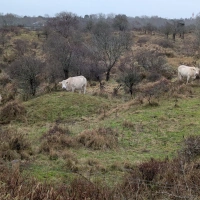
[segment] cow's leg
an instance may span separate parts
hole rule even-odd
[[[180,73],[178,73],[178,78],[180,82],[182,79],[182,77]]]
[[[191,76],[187,76],[187,80],[186,84],[188,84],[190,77]]]
[[[86,92],[86,86],[84,86],[83,91],[84,95]]]

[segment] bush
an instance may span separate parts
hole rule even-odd
[[[111,149],[116,148],[118,144],[118,140],[117,135],[118,135],[115,131],[110,128],[100,128],[96,130],[86,130],[81,133],[77,136],[77,141],[81,144],[88,148],[90,148],[96,150],[100,150]]]
[[[141,37],[140,37],[137,42],[140,46],[143,46],[141,45],[146,43],[151,39],[149,37],[145,36]]]
[[[46,152],[51,154],[51,151],[54,150],[60,150],[67,147],[72,147],[76,146],[76,141],[70,136],[70,132],[68,128],[62,128],[57,125],[54,125],[47,133],[43,134],[42,138],[42,143],[40,147],[40,152]]]
[[[155,39],[157,40],[153,40],[153,42],[151,43],[156,44],[164,48],[173,48],[174,45],[173,44],[170,40],[166,39]]]
[[[7,103],[1,108],[0,113],[0,124],[7,124],[14,120],[20,120],[20,121],[25,119],[26,118],[25,114],[26,116],[26,110],[24,106],[20,103],[16,101],[12,101]]]
[[[28,140],[24,135],[14,130],[3,130],[5,131],[0,130],[0,157],[5,160],[9,160],[20,159],[29,159],[30,155],[34,154],[33,153],[30,142]]]
[[[180,156],[188,161],[190,161],[200,156],[200,136],[190,136],[188,137],[184,140],[183,145],[184,145],[181,151],[180,152]]]
[[[11,80],[9,76],[5,73],[1,72],[3,73],[0,73],[0,85],[4,87],[6,86],[6,84],[11,82]]]

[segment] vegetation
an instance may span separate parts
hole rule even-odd
[[[177,80],[177,66],[183,64],[200,66],[198,23],[199,18],[182,21],[167,21],[163,19],[162,24],[158,18],[149,18],[146,23],[140,19],[131,19],[141,23],[130,23],[130,19],[124,15],[119,15],[112,17],[98,16],[86,16],[82,18],[70,13],[63,12],[53,18],[41,19],[45,26],[38,26],[36,31],[22,26],[16,26],[13,20],[17,18],[7,15],[3,16],[5,24],[1,24],[0,35],[0,92],[2,99],[0,106],[0,199],[77,199],[111,200],[132,199],[199,199],[200,175],[199,169],[200,155],[199,119],[200,113],[199,105],[200,83],[198,78],[192,83],[186,84]],[[87,91],[85,95],[63,91],[58,85],[59,81],[68,77],[83,74],[88,80]]]

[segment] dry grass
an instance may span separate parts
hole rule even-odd
[[[26,159],[28,160],[33,153],[32,146],[31,148],[31,143],[29,142],[27,137],[23,134],[19,133],[15,130],[11,130],[7,129],[8,130],[0,130],[0,158],[11,161],[11,160],[20,159]]]
[[[6,103],[0,110],[0,124],[5,124],[9,123],[14,120],[26,120],[26,110],[24,106],[19,102],[15,101],[13,101]]]
[[[95,150],[103,150],[116,148],[118,145],[118,136],[117,132],[110,128],[100,128],[96,130],[86,130],[81,133],[77,136],[77,141],[84,146]]]
[[[40,148],[40,152],[45,152],[50,153],[50,158],[53,157],[57,157],[56,152],[53,151],[62,150],[66,148],[73,147],[77,146],[76,141],[71,135],[70,137],[70,132],[68,128],[62,128],[57,125],[55,125],[51,128],[50,128],[48,132],[44,134],[43,135],[41,139],[42,139],[42,142]]]

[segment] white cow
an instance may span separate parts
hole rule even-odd
[[[194,80],[195,79],[199,76],[199,73],[200,69],[197,67],[191,67],[184,65],[180,65],[178,68],[178,76],[179,80],[182,80],[183,77],[186,77],[187,79],[186,85],[190,79]]]
[[[70,77],[67,79],[60,82],[58,83],[61,84],[62,84],[62,88],[68,90],[66,91],[70,91],[74,92],[75,90],[79,90],[79,93],[83,92],[85,95],[87,83],[87,79],[83,76],[76,76],[74,77]]]

